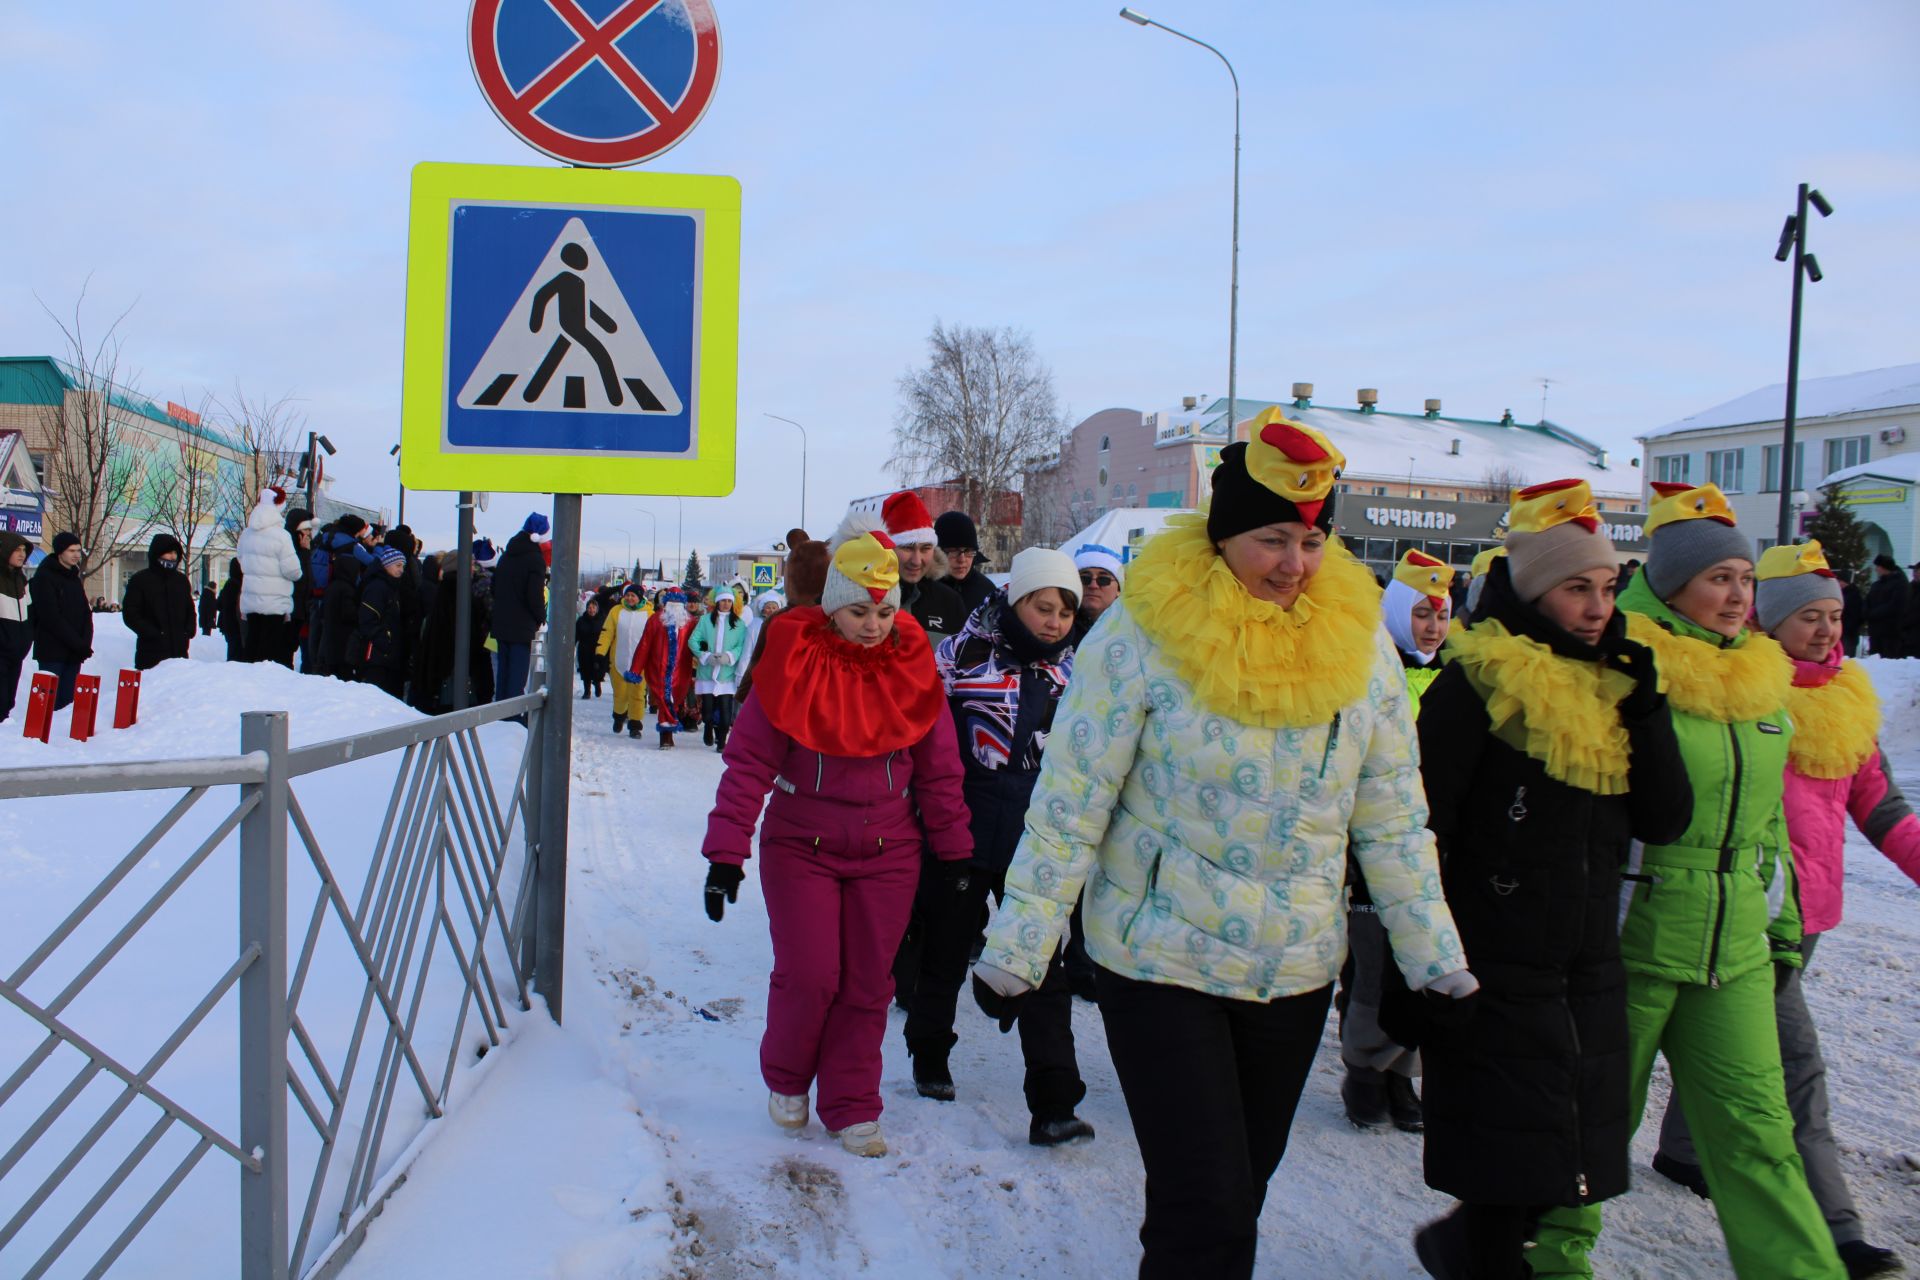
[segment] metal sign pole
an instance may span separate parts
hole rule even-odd
[[[470,662],[472,619],[472,545],[474,538],[474,494],[468,490],[458,493],[458,520],[454,651],[452,667],[452,710],[466,709],[470,701]]]
[[[547,701],[542,716],[542,764],[537,878],[535,986],[556,1022],[562,1021],[572,705],[571,685],[574,674],[574,628],[578,602],[579,543],[582,519],[582,497],[578,494],[555,494],[552,519],[553,555],[550,574],[545,667]]]

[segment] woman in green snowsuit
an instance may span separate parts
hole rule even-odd
[[[1694,794],[1693,821],[1675,844],[1637,848],[1624,877],[1620,949],[1628,977],[1630,1124],[1638,1125],[1656,1052],[1667,1056],[1677,1095],[1692,1128],[1734,1270],[1744,1280],[1843,1280],[1846,1274],[1806,1180],[1784,1091],[1773,1007],[1773,963],[1798,965],[1800,928],[1783,807],[1783,783],[1792,726],[1784,712],[1793,669],[1776,642],[1744,627],[1753,599],[1753,551],[1716,486],[1654,485],[1659,498],[1649,512],[1650,558],[1619,599],[1633,639],[1653,649]],[[1528,1261],[1536,1276],[1591,1276],[1588,1256],[1602,1225],[1599,1205],[1548,1212]]]

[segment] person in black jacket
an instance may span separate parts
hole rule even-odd
[[[1514,505],[1506,556],[1492,562],[1471,628],[1451,641],[1452,660],[1422,696],[1418,725],[1422,773],[1446,896],[1479,987],[1470,1016],[1409,1010],[1412,994],[1383,1025],[1424,1053],[1425,1181],[1463,1203],[1414,1237],[1421,1264],[1433,1275],[1519,1280],[1531,1275],[1524,1253],[1546,1208],[1599,1202],[1629,1189],[1626,977],[1617,948],[1621,873],[1631,842],[1678,839],[1692,818],[1692,792],[1650,650],[1628,639],[1613,602],[1617,568],[1582,481],[1565,481]]]
[[[28,600],[28,580],[24,567],[32,548],[25,536],[9,531],[0,532],[0,723],[8,719],[14,705],[22,666],[32,647],[33,632]]]
[[[1870,647],[1874,656],[1892,658],[1905,656],[1901,633],[1906,608],[1908,587],[1891,556],[1880,554],[1873,559],[1876,577],[1866,595],[1865,616]]]
[[[1843,609],[1842,632],[1842,643],[1845,656],[1849,658],[1857,657],[1859,645],[1865,626],[1865,599],[1855,582],[1856,573],[1841,571],[1838,575],[1841,582]]]
[[[412,655],[412,640],[417,628],[416,603],[418,594],[406,584],[406,557],[398,548],[385,544],[374,551],[378,565],[360,591],[351,659],[360,679],[380,688],[395,698],[404,699]]]
[[[226,642],[228,661],[244,661],[244,617],[239,607],[240,594],[243,587],[243,570],[239,560],[236,556],[230,563],[229,576],[217,596],[216,619],[217,627]]]
[[[210,583],[204,583],[198,594],[198,604],[197,619],[201,636],[211,636],[217,621],[217,595]]]
[[[294,583],[292,602],[293,610],[286,627],[284,638],[288,646],[286,665],[292,666],[291,658],[296,655],[301,657],[300,670],[312,673],[312,615],[314,611],[312,558],[315,530],[315,520],[312,512],[303,507],[290,507],[284,519],[285,526],[293,541],[300,568],[299,579]]]
[[[495,700],[504,700],[523,695],[531,663],[531,645],[546,617],[545,579],[547,566],[535,539],[548,533],[549,524],[546,515],[536,512],[528,515],[522,529],[510,539],[493,576],[492,634],[497,645]]]
[[[195,626],[195,610],[191,587],[180,567],[184,549],[172,534],[159,533],[150,542],[148,567],[130,576],[124,590],[122,608],[124,623],[136,637],[134,665],[137,670],[148,670],[165,660],[187,657]]]
[[[996,588],[984,571],[985,559],[980,550],[975,522],[963,510],[945,512],[935,520],[936,543],[947,558],[950,573],[945,583],[958,593],[970,614],[995,594]]]
[[[937,652],[936,661],[956,723],[964,771],[963,782],[974,844],[973,870],[963,891],[955,895],[949,879],[925,868],[913,910],[921,925],[921,947],[902,957],[917,965],[904,1031],[920,1096],[947,1102],[956,1092],[949,1064],[958,994],[964,984],[972,948],[986,921],[988,896],[1003,897],[1005,876],[1019,842],[1057,704],[1072,674],[1073,651],[1070,634],[1080,596],[1072,559],[1059,551],[1032,547],[1015,556],[1009,587],[989,598]],[[1018,1023],[1025,1066],[1025,1095],[1031,1115],[1029,1142],[1042,1147],[1094,1136],[1094,1130],[1074,1112],[1087,1091],[1077,1068],[1071,1025],[1072,995],[1062,960],[1057,954],[1040,988],[1021,999],[1017,1018],[1001,1017],[1003,1031]]]
[[[1906,595],[1901,624],[1901,651],[1904,656],[1920,656],[1920,564],[1911,565],[1912,576],[1906,584]]]
[[[330,554],[328,581],[318,615],[319,636],[314,648],[315,672],[344,680],[354,680],[353,655],[355,651],[353,642],[358,630],[358,606],[363,580],[371,577],[372,552],[367,554],[367,564],[353,549],[341,549]]]
[[[608,660],[596,652],[602,629],[607,620],[600,595],[596,594],[588,598],[576,623],[576,664],[583,686],[583,698],[599,697],[604,684]]]
[[[63,530],[53,540],[54,555],[43,560],[30,581],[29,590],[34,630],[33,656],[40,669],[54,675],[58,681],[55,710],[70,705],[81,666],[92,654],[93,622],[80,567],[86,553],[77,535]]]

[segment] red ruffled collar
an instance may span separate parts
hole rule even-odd
[[[893,636],[878,646],[866,647],[843,640],[818,606],[781,612],[766,624],[766,648],[753,667],[753,695],[774,727],[810,750],[841,757],[871,757],[906,748],[923,738],[947,707],[929,639],[920,624],[904,611],[896,614]]]

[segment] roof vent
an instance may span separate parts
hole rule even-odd
[[[1450,447],[1449,452],[1450,456],[1459,456],[1461,453],[1461,440],[1458,438],[1453,438],[1450,442]]]
[[[1425,416],[1429,418],[1436,418],[1440,415],[1442,404],[1441,400],[1436,398],[1429,398],[1424,401]]]
[[[1295,407],[1303,408],[1311,406],[1311,399],[1315,386],[1310,382],[1296,382],[1291,385]]]
[[[1198,402],[1198,397],[1189,395],[1182,398],[1182,406],[1184,410],[1191,411],[1197,408]]]
[[[1357,393],[1357,399],[1363,413],[1372,413],[1376,411],[1377,404],[1379,397],[1377,389],[1371,388],[1360,388]]]
[[[1514,425],[1513,411],[1509,408],[1503,411],[1503,415],[1500,421],[1500,425],[1505,426],[1510,426]]]

